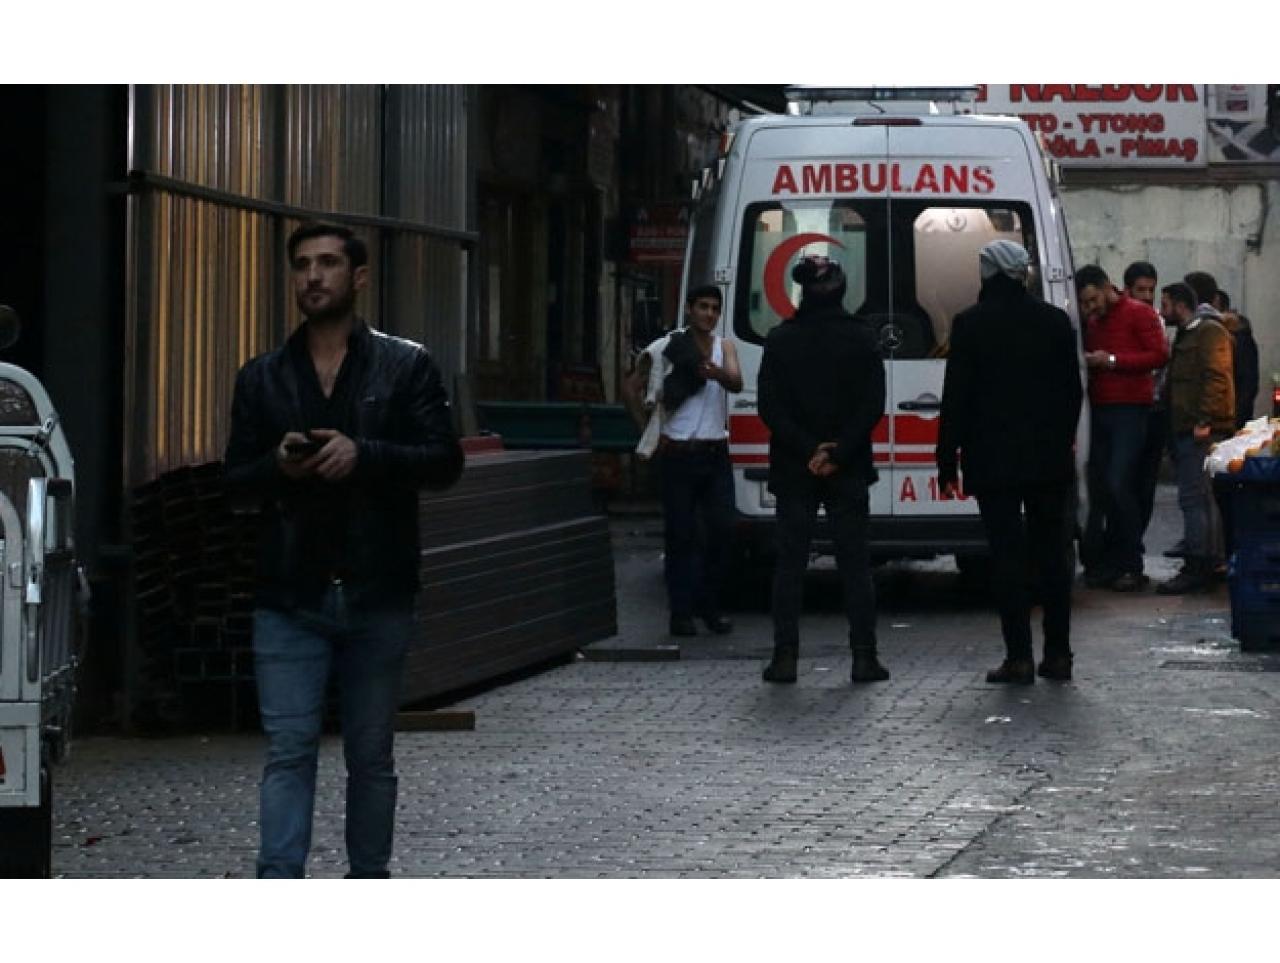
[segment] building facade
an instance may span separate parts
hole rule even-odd
[[[631,255],[628,221],[655,202],[681,202],[691,177],[709,160],[734,106],[713,92],[695,88],[577,85],[538,87],[443,85],[91,85],[0,90],[0,133],[13,145],[14,176],[0,187],[0,301],[15,306],[26,322],[23,340],[5,355],[42,376],[59,408],[77,458],[79,543],[94,585],[94,624],[86,676],[95,718],[127,719],[150,670],[137,642],[147,617],[137,603],[136,564],[145,547],[137,498],[160,480],[219,461],[225,443],[235,372],[245,360],[280,343],[298,321],[286,280],[284,239],[303,219],[327,219],[351,224],[370,243],[373,281],[361,307],[374,325],[427,344],[460,398],[535,401],[575,398],[615,401],[618,379],[630,362],[633,317],[675,319],[678,269],[671,258],[659,265]]]
[[[1233,306],[1251,319],[1259,349],[1261,382],[1253,411],[1270,413],[1272,376],[1280,373],[1280,173],[1280,85],[1073,85],[984,85],[980,110],[1015,113],[1026,119],[1062,170],[1063,198],[1076,265],[1099,263],[1118,284],[1127,264],[1144,259],[1156,267],[1162,287],[1194,270],[1208,271],[1231,296]]]

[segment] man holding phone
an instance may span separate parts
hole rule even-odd
[[[261,786],[259,877],[302,877],[310,845],[319,739],[329,677],[336,677],[347,774],[346,842],[352,878],[388,876],[397,792],[393,755],[393,730],[402,666],[412,630],[418,567],[418,488],[446,488],[458,479],[464,463],[439,370],[421,345],[378,332],[355,314],[356,295],[368,284],[367,248],[348,228],[326,224],[304,224],[289,237],[287,249],[295,298],[304,320],[282,347],[247,362],[237,376],[225,462],[227,486],[236,498],[255,502],[262,512],[253,643],[260,710],[269,750]]]
[[[287,441],[284,445],[286,457],[297,458],[307,457],[318,453],[323,446],[321,441],[306,437],[301,441],[295,440]]]

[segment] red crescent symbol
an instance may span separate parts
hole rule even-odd
[[[784,272],[787,264],[793,256],[808,244],[820,242],[829,242],[843,249],[843,244],[831,236],[817,233],[805,233],[796,235],[780,243],[770,255],[764,266],[763,277],[765,298],[770,308],[780,320],[788,318],[795,312],[795,307],[788,298],[785,287]]]

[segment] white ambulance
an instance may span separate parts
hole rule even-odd
[[[975,302],[979,291],[978,250],[991,240],[1010,239],[1024,245],[1032,256],[1031,287],[1035,294],[1064,309],[1078,326],[1071,255],[1052,165],[1025,123],[1017,118],[972,115],[972,88],[923,89],[788,88],[789,113],[748,118],[725,136],[719,161],[695,186],[696,206],[685,267],[685,288],[708,281],[722,286],[725,295],[721,334],[736,339],[745,389],[731,399],[730,446],[734,469],[741,561],[767,558],[772,545],[773,500],[767,489],[768,433],[757,412],[757,376],[765,337],[773,326],[791,315],[800,295],[789,269],[804,254],[822,254],[840,261],[849,281],[845,307],[877,325],[887,373],[886,411],[873,436],[873,454],[881,478],[871,491],[871,540],[877,558],[922,557],[953,553],[962,566],[985,557],[986,545],[974,498],[944,499],[938,487],[934,455],[950,323],[958,312]],[[1088,416],[1083,414],[1077,436],[1079,486],[1083,486]],[[827,550],[820,535],[815,551]]]

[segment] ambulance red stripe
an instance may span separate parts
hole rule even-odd
[[[935,445],[937,441],[938,419],[911,414],[894,415],[893,423],[895,443],[901,445]],[[767,444],[769,440],[769,431],[758,415],[735,415],[730,416],[730,443],[736,445],[754,445]],[[872,443],[886,444],[890,440],[888,416],[882,418],[873,431]]]

